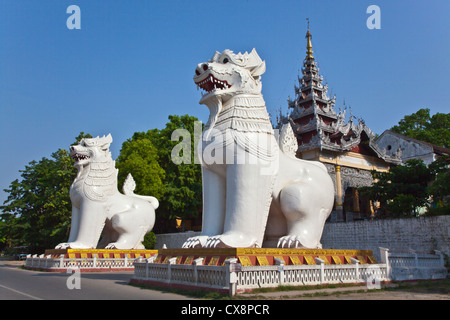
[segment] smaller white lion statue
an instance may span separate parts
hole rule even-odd
[[[74,167],[78,169],[77,175],[70,189],[70,197],[72,204],[71,228],[68,242],[58,244],[55,249],[92,249],[96,248],[115,249],[144,249],[142,242],[146,234],[153,229],[155,218],[155,210],[159,205],[158,199],[150,196],[142,196],[134,194],[135,183],[130,173],[124,183],[122,195],[117,188],[117,177],[118,171],[109,151],[109,147],[112,142],[111,134],[107,136],[82,139],[79,144],[70,147],[70,156],[76,160]]]

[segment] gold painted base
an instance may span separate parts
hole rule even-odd
[[[224,265],[226,259],[237,258],[239,263],[245,266],[272,265],[276,264],[275,257],[285,262],[285,265],[316,265],[316,258],[322,259],[327,264],[352,264],[350,258],[357,259],[362,264],[370,264],[377,263],[371,250],[350,250],[328,249],[289,249],[267,248],[242,248],[208,249],[206,248],[194,249],[178,248],[180,249],[159,249],[158,254],[154,262],[157,263],[168,263],[168,259],[176,257],[176,264],[192,264],[193,260],[203,257],[203,265],[211,265],[215,266]]]
[[[45,251],[45,255],[51,255],[52,258],[58,258],[63,254],[65,258],[73,259],[74,258],[94,258],[95,256],[98,258],[124,258],[126,254],[130,258],[140,258],[138,257],[148,258],[158,254],[158,250],[131,250],[109,249],[49,249]]]
[[[45,251],[45,255],[51,255],[52,258],[58,258],[64,255],[64,258],[92,258],[96,256],[98,258],[124,258],[126,254],[127,257],[132,259],[141,257],[146,258],[156,256],[154,263],[167,263],[170,258],[176,258],[176,264],[192,264],[195,259],[203,258],[203,265],[220,266],[225,264],[225,260],[232,258],[237,258],[239,263],[243,266],[253,266],[276,265],[276,258],[284,261],[285,265],[317,265],[315,258],[321,259],[327,264],[352,264],[350,258],[357,259],[362,264],[370,264],[377,263],[371,250],[350,250],[328,249],[289,249],[267,248],[233,248],[217,249],[201,248],[197,249],[179,248],[173,249],[143,250],[94,249],[50,249]]]

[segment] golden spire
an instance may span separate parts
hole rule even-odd
[[[313,55],[311,39],[311,33],[309,29],[309,18],[307,18],[308,24],[308,28],[306,36],[307,40],[307,57],[305,58],[310,58],[314,59]]]

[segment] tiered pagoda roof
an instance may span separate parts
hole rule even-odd
[[[319,69],[314,57],[312,47],[312,37],[309,27],[306,35],[307,41],[307,47],[306,56],[303,62],[302,73],[302,78],[298,77],[299,86],[295,86],[295,100],[288,99],[288,103],[289,109],[292,110],[289,117],[298,141],[298,153],[315,149],[342,152],[350,151],[370,155],[375,155],[386,160],[386,155],[381,153],[378,149],[376,145],[372,142],[375,136],[373,132],[366,126],[364,121],[351,115],[346,123],[346,109],[342,110],[338,113],[334,110],[336,98],[328,96],[328,85],[323,83],[323,77],[319,73]],[[390,162],[397,161],[393,158]]]

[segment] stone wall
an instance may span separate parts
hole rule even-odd
[[[324,229],[321,242],[324,248],[331,249],[367,249],[373,251],[378,261],[379,259],[379,247],[387,248],[391,251],[407,252],[413,250],[419,253],[431,253],[435,250],[438,250],[450,257],[450,216],[437,216],[435,217],[426,217],[402,219],[376,220],[367,220],[337,223],[327,223]]]
[[[181,248],[182,245],[188,238],[196,236],[200,234],[200,232],[199,232],[187,231],[189,232],[178,233],[156,234],[156,242],[155,249],[159,249],[163,248],[164,244],[167,248]]]
[[[326,223],[321,241],[324,249],[355,249],[372,250],[377,260],[380,261],[379,247],[387,248],[391,251],[407,252],[414,249],[417,253],[431,253],[435,250],[438,250],[450,257],[450,216],[438,216],[436,217],[426,217],[403,219],[375,220],[367,220],[337,223]],[[162,248],[163,244],[166,244],[167,248],[179,248],[187,238],[200,234],[197,232],[187,232],[185,233],[177,233],[156,235],[157,244],[156,248]]]

